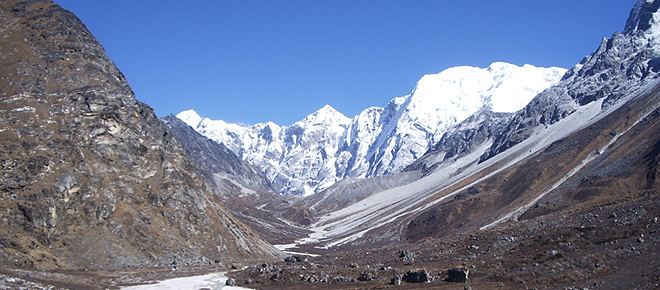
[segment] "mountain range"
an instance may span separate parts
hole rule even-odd
[[[288,127],[267,123],[245,126],[202,118],[192,110],[158,119],[150,107],[138,101],[121,73],[78,17],[47,0],[0,1],[0,205],[0,289],[110,289],[179,276],[235,269],[227,283],[262,289],[432,288],[453,289],[657,289],[660,285],[660,202],[660,0],[637,0],[622,31],[602,40],[595,51],[568,70],[494,63],[487,68],[458,67],[422,77],[410,95],[395,98],[385,107],[371,107],[351,119],[327,106]]]
[[[439,288],[463,288],[449,282],[462,281],[479,288],[536,288],[609,289],[613,288],[652,289],[659,287],[660,276],[657,250],[660,246],[658,169],[660,136],[660,1],[640,0],[635,3],[623,30],[603,39],[597,49],[565,73],[559,82],[542,91],[519,110],[509,113],[483,108],[451,127],[424,155],[402,171],[372,178],[342,180],[325,190],[296,201],[311,212],[310,235],[287,246],[288,250],[328,255],[313,262],[333,264],[310,271],[297,271],[294,266],[282,266],[277,281],[259,280],[278,289],[315,281],[314,277],[324,277],[338,285],[325,287],[332,289],[355,285],[379,285],[386,288],[385,283],[349,284],[352,276],[355,282],[391,278],[391,284],[427,282]],[[253,267],[240,273],[238,277],[260,279]],[[302,277],[303,282],[281,282]],[[451,278],[461,272],[461,279]],[[326,254],[335,250],[342,254]]]
[[[420,79],[411,94],[392,99],[386,107],[371,107],[352,118],[348,118],[328,105],[290,126],[281,126],[271,122],[245,126],[200,117],[194,110],[183,111],[176,116],[205,136],[226,146],[242,158],[262,170],[277,192],[283,194],[310,195],[318,192],[345,178],[364,178],[399,172],[423,155],[453,126],[481,109],[487,109],[497,112],[514,112],[521,108],[538,93],[558,81],[566,70],[561,68],[538,68],[530,65],[518,66],[500,62],[491,64],[488,68],[454,67],[437,74],[426,75]]]
[[[543,172],[544,177],[524,176],[530,172],[523,172],[512,188],[506,188],[505,181],[498,182],[503,189],[479,189],[485,183],[499,175],[517,168],[565,142],[565,139],[585,129],[593,129],[597,123],[613,114],[622,114],[619,110],[629,110],[630,126],[636,125],[658,108],[655,93],[659,69],[655,66],[660,56],[660,35],[655,20],[634,10],[622,33],[614,33],[612,37],[603,39],[598,49],[569,70],[558,83],[540,93],[521,109],[513,113],[494,112],[486,107],[449,129],[428,152],[406,169],[407,175],[394,175],[387,178],[404,180],[384,189],[378,189],[341,208],[319,217],[317,223],[311,226],[317,241],[326,241],[331,246],[379,241],[386,243],[394,231],[403,232],[408,219],[457,196],[481,193],[492,199],[499,194],[508,195],[509,201],[489,210],[482,209],[478,211],[479,218],[462,218],[461,222],[482,223],[480,229],[511,219],[516,220],[547,194],[572,178],[586,166],[597,159],[606,159],[606,151],[630,128],[617,129],[602,125],[596,134],[602,136],[601,148],[588,150],[568,164],[554,165],[554,173]],[[631,102],[639,102],[638,98],[649,98],[648,102],[634,115]],[[656,13],[656,2],[639,1],[636,7],[644,7]],[[553,184],[535,184],[553,174]],[[407,176],[416,171],[424,177],[410,181]],[[586,150],[586,145],[564,144],[572,149]],[[488,221],[488,210],[492,211],[495,221]],[[518,200],[528,200],[525,206],[513,202]],[[655,136],[650,136],[646,144],[653,144]],[[479,207],[474,206],[462,211],[473,211]],[[379,232],[379,228],[385,229],[386,233]],[[371,232],[374,236],[366,238]],[[588,139],[581,142],[592,142]]]

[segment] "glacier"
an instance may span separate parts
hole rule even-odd
[[[310,195],[321,191],[345,178],[365,178],[399,172],[419,158],[441,139],[445,132],[479,110],[486,108],[495,112],[515,112],[526,106],[534,96],[558,82],[567,70],[556,67],[542,68],[527,64],[520,66],[496,61],[486,68],[464,66],[449,68],[439,73],[422,76],[410,94],[394,98],[384,107],[369,107],[351,119],[328,105],[289,126],[282,126],[269,122],[246,126],[202,117],[193,110],[180,112],[177,117],[208,138],[226,146],[239,156],[262,170],[277,192],[283,194]]]

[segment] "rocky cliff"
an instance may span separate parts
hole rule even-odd
[[[49,1],[27,1],[9,0],[0,2],[0,201],[2,207],[0,229],[0,264],[10,267],[23,267],[44,269],[61,268],[115,268],[131,266],[169,266],[173,265],[219,263],[277,256],[278,252],[227,212],[212,188],[203,178],[182,147],[156,116],[151,108],[137,100],[122,74],[108,58],[102,47],[76,16]]]

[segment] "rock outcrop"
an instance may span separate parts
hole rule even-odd
[[[432,280],[430,275],[427,271],[426,269],[412,269],[402,276],[402,281],[409,283],[428,283]]]

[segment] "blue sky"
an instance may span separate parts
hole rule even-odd
[[[423,74],[437,73],[447,68],[462,65],[486,67],[495,60],[523,65],[570,67],[597,48],[602,38],[622,29],[635,0],[550,0],[546,1],[492,0],[381,1],[369,0],[305,0],[169,1],[54,0],[60,5],[76,14],[99,40],[110,57],[126,76],[138,99],[154,108],[159,117],[192,108],[205,117],[246,124],[270,121],[288,126],[328,103],[350,118],[369,106],[385,106],[390,99],[410,93]]]

